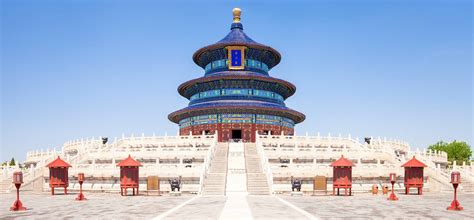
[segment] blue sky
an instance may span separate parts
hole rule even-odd
[[[383,136],[406,140],[415,148],[423,148],[439,140],[463,140],[473,145],[472,6],[470,1],[236,1],[85,1],[42,1],[2,0],[1,5],[1,161],[14,157],[23,160],[28,150],[52,147],[59,149],[63,142],[78,138],[105,136],[111,137],[132,134],[176,134],[178,127],[166,119],[169,113],[187,105],[187,101],[175,91],[180,83],[203,75],[203,70],[193,63],[191,56],[200,47],[216,42],[228,34],[232,18],[231,11],[233,7],[241,7],[244,30],[252,39],[277,49],[282,55],[282,62],[269,73],[273,76],[287,80],[297,85],[297,93],[287,100],[287,105],[306,114],[307,119],[296,127],[297,134],[316,132],[357,136]]]

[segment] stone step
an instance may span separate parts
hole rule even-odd
[[[221,143],[217,145],[215,153],[213,158],[210,162],[210,167],[208,172],[206,175],[203,186],[203,195],[225,195],[225,187],[227,171],[228,155],[228,144],[224,143]]]
[[[205,190],[205,192],[216,191],[225,191],[225,187],[207,187]]]
[[[224,185],[224,181],[220,180],[218,181],[207,181],[206,180],[205,185]]]
[[[257,152],[255,144],[246,144],[245,153],[246,166],[247,178],[247,190],[250,195],[269,195],[270,191],[268,186],[266,174],[262,173],[261,161],[259,156]]]
[[[254,184],[254,185],[258,184],[262,185],[262,184],[266,185],[267,183],[267,181],[265,180],[261,180],[257,181],[253,180],[249,180],[248,182],[249,186],[250,184]]]
[[[246,178],[250,181],[266,181],[267,179],[265,176],[263,177],[248,177]]]

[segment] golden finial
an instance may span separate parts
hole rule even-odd
[[[233,23],[240,23],[241,9],[239,8],[235,8],[232,10],[233,14]]]

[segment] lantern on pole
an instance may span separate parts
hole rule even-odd
[[[23,182],[23,176],[22,172],[14,172],[13,177],[12,183],[16,185],[15,186],[17,190],[17,198],[13,205],[10,209],[12,211],[21,211],[26,210],[26,207],[24,207],[20,200],[19,195],[19,191],[20,187]]]
[[[459,202],[457,199],[457,188],[458,186],[461,182],[461,177],[459,172],[457,171],[453,171],[451,174],[451,183],[453,184],[454,192],[454,199],[451,203],[451,204],[447,209],[447,210],[451,210],[458,211],[463,210],[463,207],[461,207]]]
[[[394,173],[390,173],[390,181],[392,185],[392,191],[390,195],[387,199],[387,200],[391,200],[394,201],[398,200],[398,199],[394,192],[394,185],[396,181],[396,174]]]
[[[78,181],[80,185],[80,193],[79,193],[77,198],[75,199],[79,201],[86,200],[86,199],[82,192],[82,185],[84,181],[84,173],[78,173]]]

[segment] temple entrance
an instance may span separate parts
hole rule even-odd
[[[242,130],[238,129],[240,130],[232,130],[232,134],[231,138],[234,140],[238,139],[238,140],[242,139]]]

